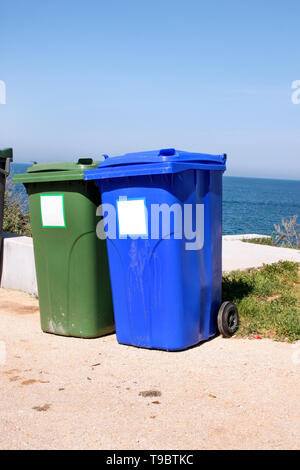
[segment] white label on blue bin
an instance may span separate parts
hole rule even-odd
[[[147,214],[145,202],[145,199],[128,199],[123,200],[118,200],[117,203],[118,223],[120,236],[147,236],[148,233]]]
[[[50,195],[41,195],[40,198],[42,225],[44,227],[66,227],[65,221],[64,208],[64,198],[63,194],[52,194]]]

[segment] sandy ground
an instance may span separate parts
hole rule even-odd
[[[171,353],[139,349],[118,344],[114,335],[94,340],[84,340],[43,334],[39,328],[38,301],[25,293],[0,289],[0,362],[0,449],[251,449],[300,449],[300,443],[300,346],[278,343],[267,340],[216,339],[184,352]],[[162,393],[152,397],[143,397],[139,392],[154,391]],[[4,344],[6,348],[6,362],[4,355]]]

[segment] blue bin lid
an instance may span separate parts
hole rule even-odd
[[[163,173],[174,173],[191,169],[215,170],[226,171],[226,154],[218,155],[214,155],[190,152],[183,151],[172,148],[165,149],[125,154],[123,156],[109,157],[104,154],[105,160],[99,163],[98,169],[85,171],[84,179],[88,180],[93,179],[98,179],[116,177],[147,175]]]

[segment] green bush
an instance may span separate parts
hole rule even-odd
[[[24,203],[20,196],[14,194],[11,187],[11,183],[8,182],[6,191],[5,193],[4,210],[3,231],[10,233],[26,236],[32,236],[29,212],[24,209]]]

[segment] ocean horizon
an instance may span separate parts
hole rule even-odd
[[[280,224],[283,218],[289,218],[297,214],[300,220],[300,180],[294,180],[251,177],[230,176],[224,175],[223,180],[223,234],[226,235],[248,233],[253,233],[271,235],[274,230],[274,224]],[[27,194],[22,184],[13,185],[13,193],[19,195],[26,210],[28,207]],[[25,172],[30,165],[25,163],[12,163],[11,175]]]

